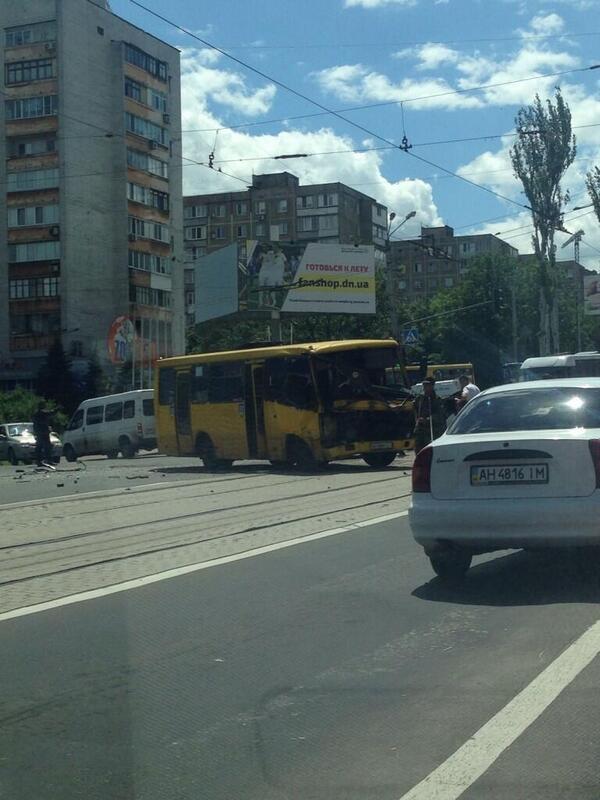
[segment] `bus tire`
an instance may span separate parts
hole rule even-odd
[[[396,457],[396,452],[382,452],[378,453],[363,454],[363,459],[369,467],[378,468],[383,468],[392,464]]]
[[[203,462],[204,466],[207,470],[212,472],[225,470],[230,468],[233,464],[233,460],[225,459],[219,459],[216,455],[214,446],[209,436],[205,434],[200,434],[196,441],[196,451],[199,457]]]
[[[119,448],[123,458],[135,458],[136,450],[134,446],[128,438],[122,435],[119,440]]]
[[[302,471],[315,472],[319,469],[319,464],[308,444],[304,440],[297,437],[290,437],[287,444],[288,464],[297,468]]]

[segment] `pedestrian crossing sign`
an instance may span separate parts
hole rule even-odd
[[[406,329],[403,333],[403,343],[406,345],[414,345],[418,343],[419,339],[419,334],[417,328]]]

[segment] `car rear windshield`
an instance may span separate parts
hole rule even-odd
[[[600,428],[600,389],[560,387],[543,388],[518,390],[481,397],[471,401],[458,416],[448,431],[449,435],[520,431],[533,431],[578,428]]]

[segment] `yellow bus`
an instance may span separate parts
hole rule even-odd
[[[356,340],[260,347],[244,350],[193,355],[163,359],[156,364],[155,409],[159,449],[169,455],[198,455],[209,469],[226,469],[237,459],[266,459],[277,465],[289,464],[308,470],[333,460],[360,456],[372,467],[382,467],[392,463],[397,452],[413,447],[414,412],[410,394],[405,387],[385,387],[385,370],[399,360],[398,344],[392,340]]]
[[[416,364],[408,365],[404,368],[400,365],[396,365],[386,371],[386,377],[388,385],[400,384],[404,385],[407,380],[410,387],[422,381],[424,377],[432,377],[437,381],[449,380],[456,379],[464,374],[468,376],[471,382],[475,383],[474,376],[474,368],[472,363],[445,364],[428,364],[425,374],[422,367]]]

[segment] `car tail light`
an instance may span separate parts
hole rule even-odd
[[[427,493],[431,492],[431,466],[433,454],[433,449],[430,445],[422,449],[417,455],[412,470],[412,491],[415,493]]]
[[[600,488],[600,439],[594,439],[589,441],[589,447],[591,456],[595,471],[596,481],[596,488]]]
[[[137,426],[137,433],[141,436],[143,433],[143,428],[141,423],[138,423]]]

